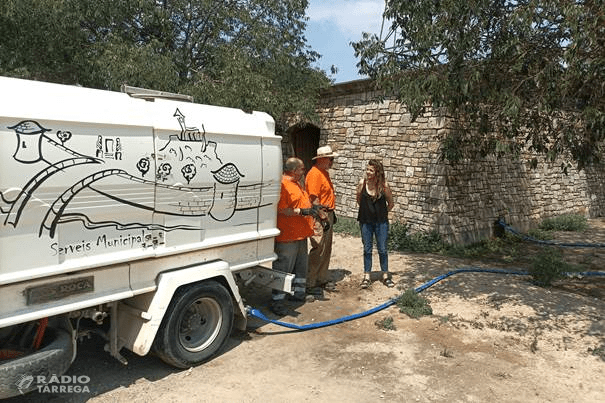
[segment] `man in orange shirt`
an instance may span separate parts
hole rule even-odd
[[[309,194],[312,203],[316,205],[322,205],[327,212],[327,224],[323,229],[321,225],[316,225],[315,230],[315,234],[310,238],[311,248],[309,255],[309,264],[307,278],[307,285],[310,293],[320,295],[324,294],[322,288],[332,292],[335,288],[335,284],[329,280],[328,271],[331,256],[333,232],[333,225],[335,221],[335,198],[334,187],[331,181],[328,170],[332,167],[334,160],[339,154],[333,152],[330,146],[324,146],[317,149],[317,156],[312,159],[316,161],[314,166],[308,173],[306,177],[306,189]]]
[[[308,252],[307,239],[314,234],[314,219],[310,216],[318,214],[313,208],[308,194],[304,189],[300,182],[305,170],[303,161],[297,158],[289,158],[284,165],[284,172],[282,180],[280,199],[278,203],[277,227],[281,232],[275,240],[274,250],[278,256],[277,260],[273,262],[272,266],[274,270],[295,274],[294,285],[294,298],[301,301],[305,301],[306,291],[306,280],[308,261]],[[286,295],[284,291],[273,290],[270,310],[281,317],[287,315],[288,311],[284,304]]]

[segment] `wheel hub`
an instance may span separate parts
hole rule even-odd
[[[210,298],[200,298],[192,303],[183,315],[179,333],[179,340],[182,346],[187,350],[193,352],[202,350],[216,338],[220,329],[223,318],[220,307],[214,299]]]

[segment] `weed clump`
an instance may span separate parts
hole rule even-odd
[[[585,216],[574,214],[568,214],[546,219],[541,222],[537,228],[533,228],[528,231],[528,235],[535,239],[542,240],[550,240],[554,239],[554,232],[557,231],[584,232],[588,227],[588,223]]]
[[[436,231],[409,233],[409,225],[398,222],[393,222],[390,226],[389,231],[388,248],[391,250],[416,252],[421,253],[436,253],[441,251],[445,248],[445,244],[440,234]]]
[[[539,240],[546,241],[553,240],[554,236],[553,231],[541,229],[542,228],[533,228],[528,231],[528,235],[533,238]]]
[[[539,229],[546,231],[568,231],[581,232],[585,231],[588,227],[587,219],[585,216],[576,214],[567,214],[543,220],[539,227]]]
[[[592,353],[592,355],[598,356],[599,357],[603,360],[605,361],[605,344],[604,344],[599,347],[595,347],[594,349],[589,348],[588,351]]]
[[[391,330],[396,330],[396,328],[393,322],[393,318],[391,316],[387,316],[389,317],[386,317],[381,320],[376,320],[375,325],[380,329],[388,331]]]
[[[418,318],[424,316],[432,315],[432,309],[429,304],[428,300],[420,296],[416,291],[412,289],[408,289],[399,297],[396,303],[400,310],[400,312],[404,313],[413,318]]]
[[[539,252],[532,260],[531,266],[528,272],[532,277],[535,283],[540,286],[548,286],[552,285],[552,282],[565,277],[564,273],[568,272],[575,271],[574,265],[564,262],[562,252],[558,249],[550,247],[546,247]]]

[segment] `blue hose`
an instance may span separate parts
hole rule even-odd
[[[266,317],[262,312],[255,308],[247,307],[248,314],[261,320],[285,327],[301,331],[315,329],[329,326],[365,317],[382,310],[396,303],[399,297],[395,297],[384,303],[372,309],[359,313],[327,321],[303,325],[298,325],[271,319]],[[415,292],[419,293],[440,281],[455,274],[472,272],[505,274],[516,275],[528,275],[528,271],[518,270],[496,269],[486,269],[471,267],[467,267],[454,270],[433,279],[414,289]],[[580,273],[562,273],[568,276],[605,276],[605,272],[582,272]]]
[[[505,229],[505,230],[526,241],[532,242],[544,245],[549,245],[563,247],[567,247],[584,248],[593,247],[598,248],[605,247],[605,244],[601,243],[597,243],[593,244],[589,243],[563,243],[551,241],[540,240],[521,233],[515,230],[501,219],[499,219],[497,223]]]
[[[373,314],[394,304],[397,299],[392,299],[384,303],[367,311],[347,316],[324,322],[321,322],[304,325],[299,325],[275,320],[268,318],[261,312],[257,309],[248,307],[248,314],[268,322],[289,328],[302,331],[320,328],[329,326],[364,317]]]

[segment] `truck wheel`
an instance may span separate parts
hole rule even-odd
[[[162,321],[153,345],[154,352],[167,364],[180,368],[186,368],[203,363],[218,353],[228,339],[233,323],[234,309],[231,296],[225,287],[216,281],[207,281],[199,284],[186,286],[176,291]]]
[[[36,389],[37,385],[36,380],[38,376],[43,376],[48,380],[51,375],[61,376],[65,373],[71,364],[74,351],[74,347],[71,336],[67,331],[62,329],[50,327],[46,329],[41,348],[33,353],[16,358],[4,361],[0,361],[0,399],[6,398],[26,393]]]

